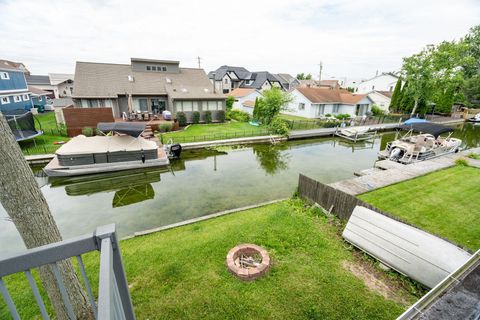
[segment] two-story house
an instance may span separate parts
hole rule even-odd
[[[13,63],[6,60],[0,60],[0,111],[7,112],[15,110],[30,110],[33,106],[30,94],[25,77],[25,68],[21,68],[18,63]]]

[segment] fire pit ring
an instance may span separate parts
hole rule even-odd
[[[254,280],[266,273],[270,267],[270,258],[266,250],[261,247],[254,244],[242,244],[237,246],[236,246],[229,251],[226,258],[226,263],[229,271],[241,280],[250,281]]]

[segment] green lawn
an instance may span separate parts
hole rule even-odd
[[[170,139],[172,139],[176,142],[185,142],[206,141],[226,139],[245,137],[250,136],[267,135],[268,133],[265,127],[253,126],[245,122],[238,122],[230,121],[232,122],[205,124],[194,124],[187,127],[187,129],[180,131],[161,134],[163,141],[166,142]]]
[[[54,142],[63,141],[68,142],[69,138],[60,134],[59,130],[60,126],[57,125],[54,112],[45,112],[35,116],[36,119],[35,124],[37,130],[40,130],[38,123],[40,121],[41,129],[45,133],[34,140],[31,140],[20,142],[20,145],[25,154],[37,154],[54,153],[61,145],[55,145]]]
[[[449,239],[467,248],[475,251],[480,248],[480,169],[466,166],[457,166],[443,170],[367,193],[359,196],[360,199],[369,203],[427,231]]]
[[[340,230],[335,221],[325,217],[317,208],[308,207],[300,200],[291,200],[149,235],[121,241],[120,245],[137,319],[394,319],[411,303],[417,299],[408,292],[404,282],[375,268],[371,261],[360,258],[340,237]],[[267,249],[273,261],[273,266],[267,275],[253,282],[242,282],[229,273],[225,265],[226,254],[232,247],[242,243],[255,243]],[[403,297],[403,305],[387,299],[368,288],[362,280],[343,267],[345,264],[357,266],[370,266],[377,273],[388,283],[395,287],[394,295]],[[22,318],[29,319],[33,317],[36,307],[24,276],[20,274],[3,279],[11,290]],[[96,295],[98,279],[98,253],[85,256],[86,267]],[[6,306],[0,301],[0,318],[5,318]]]
[[[290,115],[281,113],[280,115],[279,113],[279,117],[288,120],[300,120],[304,121],[309,120],[313,121],[314,119],[307,118],[299,116]]]

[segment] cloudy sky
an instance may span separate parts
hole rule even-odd
[[[376,71],[392,71],[400,68],[402,58],[418,51],[426,44],[461,38],[473,26],[480,23],[480,0],[474,0],[290,0],[254,1],[166,0],[156,1],[134,0],[85,1],[79,0],[48,1],[44,0],[0,0],[0,58],[24,62],[34,74],[53,72],[73,73],[76,61],[128,63],[130,57],[180,60],[183,67],[197,67],[197,55],[202,58],[202,68],[209,71],[223,64],[243,66],[252,71],[287,72],[293,74],[305,72],[317,75],[319,60],[324,63],[323,79],[334,76],[367,77],[374,75]]]

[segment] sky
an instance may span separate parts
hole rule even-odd
[[[0,59],[24,62],[33,74],[62,73],[74,73],[75,61],[129,63],[131,57],[179,60],[182,67],[198,67],[197,57],[201,57],[201,67],[208,72],[224,65],[242,66],[251,71],[269,71],[275,73],[310,73],[318,78],[320,60],[323,65],[322,79],[334,77],[367,78],[379,73],[399,70],[403,58],[419,51],[426,45],[462,38],[473,25],[480,24],[480,0],[310,0],[217,1],[203,0],[160,0],[156,1],[136,0],[125,1],[117,0],[100,1],[94,0],[58,1],[36,0],[0,0]]]

